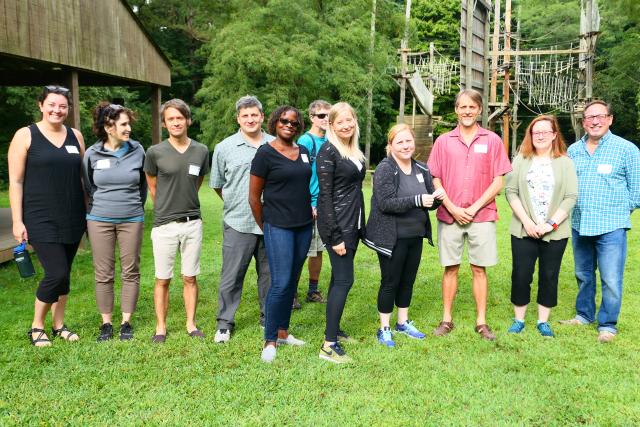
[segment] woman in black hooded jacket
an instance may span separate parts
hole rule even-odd
[[[411,301],[413,288],[421,257],[424,237],[433,246],[428,210],[436,209],[440,204],[445,192],[435,191],[431,175],[426,165],[411,158],[416,150],[412,128],[404,123],[393,127],[388,133],[387,156],[377,167],[374,175],[371,211],[367,225],[367,235],[363,242],[377,252],[381,270],[381,284],[378,295],[378,308],[381,326],[377,333],[378,342],[389,347],[395,346],[390,327],[390,319],[394,304],[398,309],[398,316],[395,331],[416,339],[423,339],[426,335],[419,331],[408,318],[408,309]]]

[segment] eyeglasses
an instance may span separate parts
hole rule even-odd
[[[324,119],[329,115],[326,113],[322,113],[318,114],[313,114],[311,115],[320,119]]]
[[[284,126],[290,125],[290,126],[294,128],[298,128],[299,127],[299,123],[297,121],[293,121],[283,118],[279,118],[278,121]]]
[[[50,93],[65,94],[69,94],[70,90],[64,87],[55,85],[48,85],[43,88]]]
[[[583,121],[586,122],[591,122],[597,119],[600,121],[604,120],[605,119],[611,115],[609,114],[599,114],[595,115],[588,115],[583,117]]]
[[[534,137],[545,137],[550,136],[556,132],[553,131],[539,131],[535,132],[531,132],[531,135]]]

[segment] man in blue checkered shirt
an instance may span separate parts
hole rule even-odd
[[[611,133],[609,128],[613,120],[610,107],[607,103],[597,100],[586,104],[583,114],[583,127],[588,134],[568,148],[568,155],[574,162],[578,176],[579,194],[572,218],[572,239],[576,278],[579,289],[576,300],[576,317],[560,323],[576,325],[586,325],[595,321],[596,269],[599,269],[602,285],[602,300],[597,317],[599,342],[611,342],[617,333],[617,321],[621,306],[623,283],[623,275],[627,252],[627,230],[631,228],[630,213],[640,206],[640,150],[632,143]]]

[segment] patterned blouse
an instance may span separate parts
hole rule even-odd
[[[527,174],[527,180],[533,209],[534,221],[538,224],[542,224],[546,222],[553,192],[555,181],[550,158],[539,158],[535,157]]]

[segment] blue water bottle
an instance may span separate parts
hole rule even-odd
[[[35,273],[34,267],[31,260],[30,255],[27,249],[27,245],[24,240],[21,244],[14,248],[13,253],[15,262],[18,268],[21,278],[27,278],[33,276]]]

